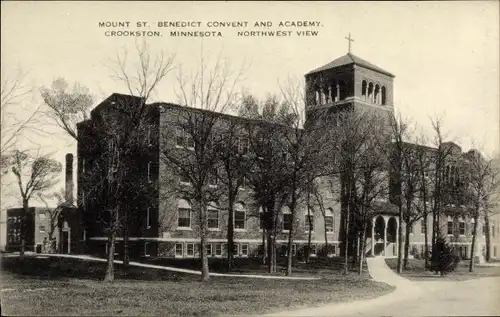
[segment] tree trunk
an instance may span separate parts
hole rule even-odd
[[[349,227],[350,223],[349,218],[350,209],[348,206],[347,211],[345,225],[345,237],[344,241],[345,245],[345,251],[344,258],[345,256],[344,263],[344,272],[342,273],[347,274],[348,272],[348,253],[349,247],[348,249],[349,243],[349,236],[348,238],[349,232]]]
[[[428,256],[429,251],[428,248],[428,229],[427,222],[428,224],[427,214],[424,214],[424,221],[425,225],[424,230],[424,251],[425,267],[426,271],[429,263],[427,262],[429,261]]]
[[[27,199],[23,199],[23,210],[24,214],[22,218],[21,227],[21,241],[20,258],[23,259],[25,254],[27,230],[28,230],[27,225],[28,218],[29,214],[29,206],[28,201]]]
[[[403,247],[403,236],[402,226],[403,222],[403,215],[402,204],[399,197],[398,208],[399,206],[398,225],[398,242],[397,240],[398,246],[397,269],[398,274],[401,274],[403,270],[403,263],[402,259]]]
[[[409,255],[410,237],[410,230],[411,222],[410,224],[408,220],[405,230],[405,234],[404,249],[404,253],[403,266],[404,270],[408,270],[408,259]]]
[[[205,247],[206,243],[207,221],[207,208],[202,198],[201,200],[200,198],[201,206],[199,206],[200,210],[200,245],[202,268],[201,266],[202,281],[207,281],[210,279],[208,261],[207,253]]]
[[[114,258],[116,239],[116,233],[112,232],[108,238],[107,245],[108,245],[107,250],[108,250],[107,265],[104,281],[109,282],[115,281],[114,280]]]
[[[473,272],[474,263],[474,259],[475,255],[474,256],[476,240],[477,232],[478,216],[479,212],[479,208],[476,207],[476,209],[474,215],[473,238],[472,236],[472,238],[471,253],[469,265],[469,272]]]
[[[129,242],[128,226],[126,223],[126,228],[125,233],[123,239],[123,253],[124,251],[123,258],[123,265],[125,266],[129,265]]]
[[[362,275],[363,267],[363,262],[366,244],[366,234],[367,226],[366,221],[363,225],[363,229],[361,233],[361,251],[359,255],[359,264],[358,275],[360,276]]]
[[[312,231],[312,225],[310,221],[308,224],[309,229],[308,234],[308,239],[307,246],[305,254],[305,262],[308,263],[309,263],[310,254],[311,249]],[[310,219],[311,214],[310,211],[310,199],[309,194],[308,192],[307,201],[307,208],[308,222]]]
[[[229,199],[229,206],[228,211],[229,215],[228,220],[227,243],[228,247],[228,252],[227,256],[228,264],[228,270],[231,271],[234,265],[234,256],[233,252],[234,248],[234,213],[233,202],[234,200],[231,196]]]
[[[265,265],[266,263],[266,256],[268,248],[266,246],[266,235],[267,231],[263,226],[262,235],[262,264]]]
[[[485,228],[484,229],[485,237],[486,251],[485,258],[486,262],[490,262],[491,256],[491,244],[490,227],[490,223],[488,212],[487,210],[484,210],[484,218],[485,222],[484,224]]]
[[[286,274],[287,276],[291,276],[292,272],[292,263],[293,255],[292,250],[294,225],[293,227],[293,211],[292,213],[292,225],[289,232],[288,236],[287,253],[287,269]]]

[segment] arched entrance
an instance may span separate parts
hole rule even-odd
[[[385,230],[385,226],[386,226],[384,218],[382,216],[378,216],[375,220],[374,229],[373,231],[374,235],[374,250],[373,254],[376,256],[383,255],[384,251],[385,241],[384,242]]]

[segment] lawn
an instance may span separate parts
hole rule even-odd
[[[469,266],[469,261],[461,261],[458,265],[455,271],[442,276],[436,275],[432,272],[425,270],[425,260],[421,259],[408,259],[408,270],[404,270],[402,276],[415,281],[429,280],[442,279],[447,280],[460,281],[483,277],[500,276],[500,267],[475,266],[472,273],[468,272]],[[397,270],[397,258],[385,259],[388,266],[395,271]]]
[[[22,261],[18,258],[2,258],[2,313],[9,315],[106,315],[195,316],[238,315],[260,314],[304,306],[316,306],[326,303],[339,302],[376,297],[392,291],[393,287],[364,278],[337,276],[313,281],[241,278],[231,277],[212,277],[209,282],[201,283],[198,276],[145,268],[116,266],[117,281],[110,283],[105,283],[100,280],[104,274],[105,263],[95,262],[84,262],[76,259],[27,257]]]
[[[311,276],[328,278],[334,276],[342,275],[344,265],[343,258],[337,257],[328,258],[312,257],[308,263],[296,261],[294,258],[292,272],[293,276]],[[210,271],[220,273],[249,274],[259,274],[268,275],[267,271],[268,269],[267,265],[262,264],[261,258],[234,258],[234,266],[231,271],[228,270],[227,259],[223,258],[209,258],[209,263]],[[184,259],[160,258],[144,258],[139,262],[144,263],[190,269],[195,270],[199,270],[201,266],[201,262],[198,258]],[[281,257],[277,259],[277,272],[272,275],[284,276],[286,272],[286,258]],[[357,265],[352,266],[349,261],[349,275],[357,275]],[[366,265],[364,262],[364,269],[362,275],[363,278],[370,278]]]

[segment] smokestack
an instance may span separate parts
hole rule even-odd
[[[67,203],[72,204],[73,204],[73,154],[69,153],[65,156],[66,161],[65,176],[65,181],[66,185],[65,190],[65,199]]]

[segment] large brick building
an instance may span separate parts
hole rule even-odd
[[[180,111],[201,111],[168,103],[154,103],[147,106],[148,129],[143,133],[146,141],[136,154],[133,168],[135,181],[148,186],[145,193],[128,204],[133,211],[127,225],[132,256],[197,257],[200,247],[196,229],[197,219],[192,211],[192,202],[184,198],[180,190],[173,190],[190,185],[173,173],[161,158],[161,152],[172,147],[189,147],[190,140],[177,128],[176,124]],[[393,98],[393,83],[394,75],[354,55],[349,53],[305,75],[307,97],[306,114],[309,119],[317,111],[330,111],[335,112],[349,110],[366,109],[388,116],[394,111]],[[105,154],[102,150],[107,148],[102,136],[93,134],[90,127],[104,115],[119,112],[117,107],[125,101],[130,105],[141,103],[141,98],[113,93],[92,111],[90,119],[78,124],[78,200],[81,207],[88,248],[93,252],[106,253],[106,237],[100,222],[103,206],[96,205],[93,199],[95,186],[85,176]],[[322,198],[326,213],[312,212],[312,220],[308,215],[306,208],[301,207],[297,217],[296,231],[292,253],[296,254],[309,242],[309,221],[312,221],[311,241],[314,256],[325,243],[325,235],[332,248],[329,252],[333,255],[341,255],[342,225],[340,200],[325,189]],[[238,191],[234,216],[236,256],[249,256],[259,253],[264,240],[259,208],[252,199],[251,188],[245,185]],[[366,254],[391,256],[397,254],[397,235],[399,223],[389,196],[378,201],[386,210],[374,217],[368,234]],[[471,221],[466,208],[457,203],[448,205],[447,216],[441,218],[441,226],[464,257],[470,256]],[[224,257],[226,250],[226,244],[228,215],[218,206],[224,206],[224,197],[219,200],[210,203],[208,209],[208,235],[207,250],[210,257]],[[286,245],[290,223],[289,211],[285,207],[280,213],[279,230],[276,240],[282,247]],[[422,221],[414,225],[410,238],[412,256],[423,253]],[[498,256],[498,215],[491,220],[492,257]],[[221,115],[224,120],[247,120],[240,117]],[[457,145],[456,156],[465,155]],[[484,247],[484,239],[481,235],[478,244]],[[429,216],[429,237],[433,234]],[[119,237],[118,254],[122,242]]]

